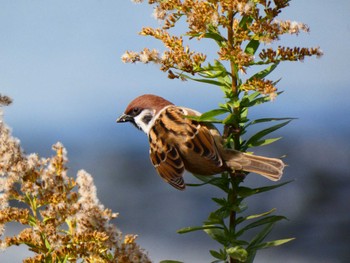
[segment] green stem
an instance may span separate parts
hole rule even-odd
[[[234,14],[233,10],[231,10],[228,12],[228,16],[229,20],[227,29],[228,31],[228,45],[230,49],[233,49],[234,45],[234,41],[233,22]],[[237,82],[237,78],[234,61],[231,60],[230,63],[231,72],[232,80],[232,89],[233,97],[236,98],[238,97]]]
[[[229,135],[233,134],[234,146],[235,150],[240,150],[240,135],[241,137],[239,126],[240,112],[239,108],[234,107],[233,112],[237,117],[233,123],[225,125],[223,137],[226,139]],[[236,66],[233,60],[231,60],[230,65],[232,80],[232,96],[231,101],[235,102],[239,100],[238,79],[236,68]],[[230,174],[231,178],[231,190],[228,194],[228,199],[231,204],[236,204],[238,196],[237,193],[237,188],[239,184],[237,181],[237,175],[234,171]],[[228,13],[229,23],[227,28],[228,32],[228,44],[230,49],[234,49],[234,33],[233,29],[234,13],[232,9]],[[231,210],[229,220],[229,227],[230,233],[236,233],[236,211]],[[234,258],[230,258],[229,263],[239,263]]]

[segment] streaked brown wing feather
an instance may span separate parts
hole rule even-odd
[[[185,186],[182,176],[186,167],[188,171],[192,172],[191,168],[196,167],[196,171],[203,172],[203,174],[208,174],[208,166],[210,171],[221,171],[223,165],[223,161],[219,153],[215,140],[207,126],[185,117],[185,115],[198,115],[198,113],[189,109],[174,106],[170,106],[161,112],[154,124],[151,128],[149,133],[150,153],[151,160],[157,171],[164,180],[176,188],[183,190]],[[187,156],[183,161],[182,156]]]
[[[210,166],[215,167],[221,167],[223,163],[214,139],[208,127],[204,124],[197,122],[185,117],[187,115],[194,116],[200,114],[192,110],[174,106],[170,106],[163,111],[157,123],[160,126],[167,132],[162,138],[170,144],[176,145],[180,155],[184,155],[191,158],[186,158],[186,162],[193,158],[198,166],[200,162],[206,167]],[[204,165],[203,160],[206,164]]]
[[[206,126],[200,125],[198,125],[196,134],[192,137],[188,144],[189,145],[193,144],[193,149],[194,151],[215,164],[215,165],[220,166],[222,165],[222,160],[217,149],[214,139],[210,133]]]
[[[186,128],[187,134],[189,137],[186,141],[186,146],[191,149],[197,154],[211,162],[214,165],[220,167],[222,166],[223,162],[218,150],[215,140],[211,133],[209,129],[205,124],[194,121],[188,118],[183,117],[184,115],[191,116],[195,116],[199,113],[189,109],[185,108],[185,109],[170,107],[169,110],[169,116],[171,113],[181,120]]]
[[[150,131],[149,135],[150,143],[150,156],[152,163],[156,169],[159,175],[168,183],[174,187],[180,190],[185,190],[185,185],[184,181],[182,177],[185,169],[184,164],[175,146],[164,143],[167,141],[167,133],[165,129],[160,122],[156,122]],[[157,137],[157,140],[154,139]]]

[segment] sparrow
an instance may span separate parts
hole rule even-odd
[[[185,183],[183,177],[185,170],[193,174],[202,175],[213,175],[227,171],[229,172],[240,171],[257,173],[273,181],[277,181],[281,178],[285,164],[279,159],[266,157],[245,153],[224,147],[224,140],[213,124],[200,122],[185,117],[188,116],[201,116],[199,112],[189,108],[176,106],[164,98],[150,94],[146,94],[138,97],[129,103],[124,112],[115,122],[120,123],[130,122],[137,128],[147,134],[150,147],[150,158],[153,165],[160,176],[168,183],[177,189],[181,190],[185,190]]]

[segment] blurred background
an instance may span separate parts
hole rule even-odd
[[[145,93],[154,93],[165,97],[176,104],[194,108],[202,112],[215,108],[222,101],[221,92],[214,88],[196,83],[171,80],[154,65],[140,65],[123,64],[120,59],[125,50],[140,50],[144,47],[163,49],[157,41],[137,35],[143,25],[157,26],[157,22],[151,16],[153,10],[148,4],[136,5],[130,1],[100,0],[50,1],[0,0],[0,93],[13,97],[14,103],[5,109],[5,120],[12,127],[14,135],[20,139],[26,153],[36,152],[43,156],[52,156],[51,145],[60,140],[68,150],[70,175],[74,177],[78,169],[85,169],[94,176],[100,202],[121,215],[115,222],[123,233],[139,234],[139,244],[148,251],[152,260],[172,259],[187,262],[208,262],[212,259],[208,251],[217,247],[204,233],[177,234],[176,230],[188,226],[199,225],[215,207],[209,199],[217,194],[211,187],[189,188],[184,192],[177,191],[163,182],[157,175],[149,161],[147,138],[131,125],[116,125],[115,120],[132,98]],[[299,118],[275,134],[285,138],[271,146],[255,150],[256,153],[277,157],[286,154],[287,167],[283,180],[293,182],[273,192],[248,199],[250,213],[258,213],[277,207],[277,214],[286,215],[290,219],[278,225],[270,238],[297,237],[295,241],[279,248],[264,250],[257,254],[256,262],[328,262],[333,263],[350,262],[350,171],[350,128],[349,113],[350,82],[348,70],[350,55],[350,2],[346,0],[333,1],[319,0],[293,0],[280,18],[304,22],[310,26],[311,33],[282,39],[281,43],[290,46],[320,46],[325,53],[321,59],[311,58],[302,63],[284,63],[273,74],[274,79],[282,78],[278,87],[285,92],[272,103],[259,107],[251,112],[251,118],[270,117],[294,117]],[[20,262],[28,253],[24,247],[16,247],[0,253],[0,262]],[[244,183],[251,187],[271,184],[267,180],[251,174]],[[7,234],[16,233],[16,226],[7,227]],[[186,182],[194,181],[191,175],[186,175]]]

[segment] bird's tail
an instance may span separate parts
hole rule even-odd
[[[284,170],[285,164],[279,159],[266,157],[255,155],[243,153],[239,153],[235,151],[226,151],[227,156],[226,161],[226,165],[234,170],[242,170],[247,172],[251,172],[259,174],[273,181],[276,181],[280,179],[283,173],[283,168]],[[227,153],[231,152],[231,154]]]

